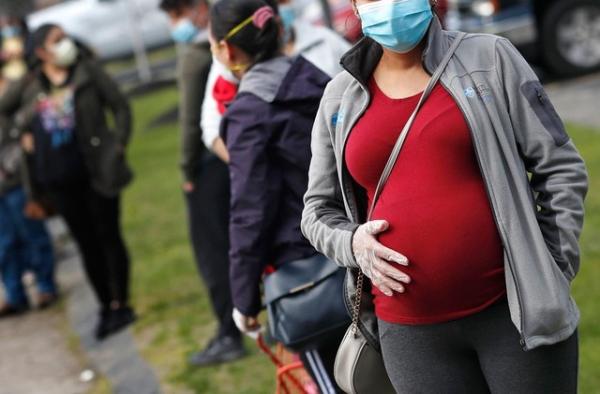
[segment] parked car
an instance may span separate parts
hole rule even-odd
[[[33,13],[27,17],[30,28],[34,29],[45,23],[55,23],[60,25],[70,34],[93,49],[100,58],[104,60],[131,55],[134,51],[134,40],[138,39],[149,49],[171,43],[168,20],[165,14],[158,8],[159,0],[68,0]]]
[[[600,1],[596,0],[448,0],[448,11],[446,21],[447,28],[473,32],[478,31],[506,36],[517,46],[532,44],[546,67],[560,75],[569,75],[585,73],[600,68]]]

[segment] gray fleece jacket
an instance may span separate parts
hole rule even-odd
[[[508,40],[493,35],[467,34],[440,80],[462,111],[469,127],[497,227],[504,247],[506,283],[512,321],[521,335],[521,344],[525,350],[556,343],[570,337],[578,325],[579,312],[570,295],[570,283],[578,271],[580,258],[578,239],[583,225],[584,201],[588,185],[585,165],[536,76],[527,63]],[[381,56],[382,48],[368,37],[359,43],[341,59],[345,70],[328,85],[320,106],[312,136],[312,158],[302,223],[303,233],[319,251],[349,269],[346,300],[349,304],[355,291],[355,276],[358,266],[353,256],[351,245],[353,233],[364,219],[364,198],[355,186],[344,163],[344,149],[348,136],[371,100],[367,83]],[[429,29],[423,59],[424,68],[432,75],[457,33],[443,30],[435,18]],[[360,328],[372,345],[379,349],[376,321],[370,296],[366,291],[363,296]]]

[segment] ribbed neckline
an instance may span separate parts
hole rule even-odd
[[[387,95],[379,86],[377,82],[372,76],[369,82],[370,87],[373,91],[372,92],[373,96],[376,94],[381,97],[385,99],[386,101],[398,103],[405,102],[418,101],[423,93],[422,91],[410,96],[402,98],[392,98]]]

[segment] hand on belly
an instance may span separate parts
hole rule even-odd
[[[411,279],[408,275],[397,268],[396,263],[408,267],[408,259],[401,254],[379,243],[376,237],[377,235],[386,231],[389,227],[389,223],[384,220],[377,220],[368,222],[358,227],[352,239],[352,248],[354,256],[362,272],[371,279],[372,284],[376,287],[384,294],[388,296],[392,296],[394,291],[402,294],[405,290],[405,285],[410,283]]]

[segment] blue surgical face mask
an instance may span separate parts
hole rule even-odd
[[[20,36],[22,32],[21,27],[14,25],[8,25],[4,27],[3,27],[1,31],[1,34],[3,38],[11,38]]]
[[[177,23],[171,30],[171,36],[174,41],[180,43],[190,43],[196,38],[199,33],[199,29],[195,26],[191,20],[187,18],[184,18]]]
[[[396,52],[403,53],[409,52],[419,44],[425,35],[433,17],[431,6],[429,0],[381,0],[365,4],[357,7],[361,22],[364,35],[371,38],[386,48]]]
[[[279,13],[283,26],[286,31],[290,31],[291,30],[296,18],[296,14],[294,8],[289,4],[285,4],[278,7]]]

